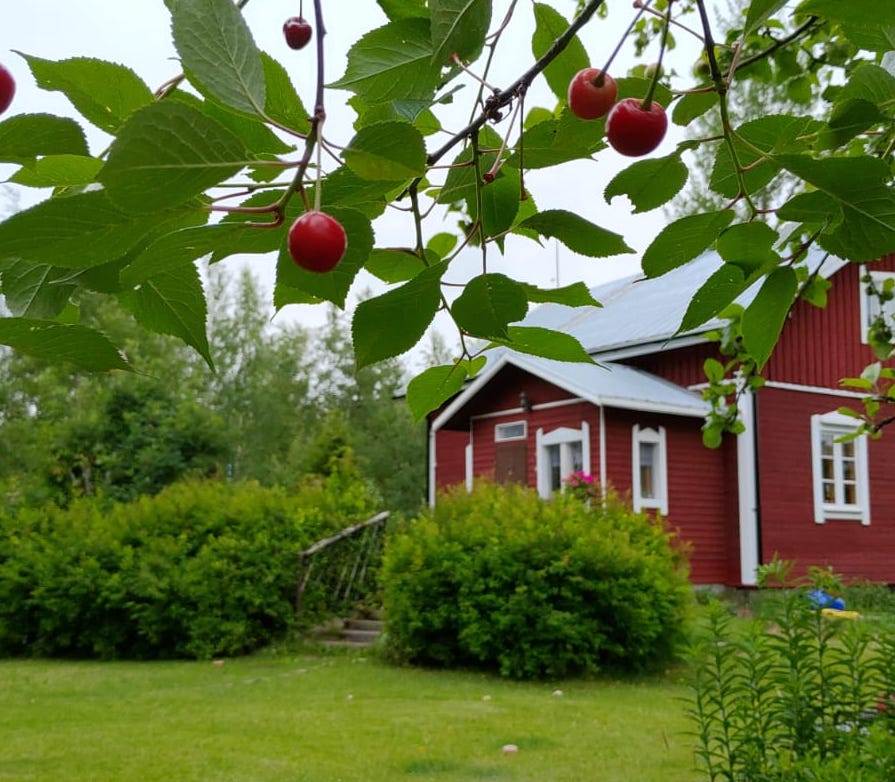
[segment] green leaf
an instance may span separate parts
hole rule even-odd
[[[93,181],[103,164],[101,160],[87,156],[61,154],[63,155],[47,155],[31,164],[27,164],[10,177],[9,181],[26,186],[42,188],[49,187],[76,187],[86,185]]]
[[[338,89],[346,89],[354,92],[370,105],[397,99],[430,99],[439,85],[441,67],[434,60],[428,19],[408,18],[392,22],[368,33],[353,45],[349,52],[346,71],[342,78],[328,86]]]
[[[522,283],[522,287],[529,302],[542,303],[556,303],[572,307],[589,306],[603,307],[601,303],[595,299],[586,285],[582,282],[577,282],[570,285],[554,289],[543,289],[530,284]]]
[[[431,22],[431,34],[433,49],[433,59],[436,64],[443,67],[450,65],[450,57],[455,52],[464,62],[472,62],[481,54],[491,18],[492,8],[491,0],[429,0],[429,10]]]
[[[89,152],[83,130],[74,120],[46,114],[24,114],[13,116],[0,123],[0,161],[23,164],[27,163],[40,156],[66,154],[88,157]]]
[[[482,208],[482,230],[486,237],[498,236],[512,227],[520,206],[521,181],[519,172],[505,164],[495,180],[482,186],[481,192]],[[468,198],[467,207],[470,217],[475,220],[478,216],[476,198]]]
[[[503,340],[494,340],[495,343],[519,352],[561,361],[580,363],[596,363],[586,351],[577,339],[567,334],[542,327],[510,326],[508,330],[508,338]]]
[[[604,197],[608,204],[616,196],[623,195],[629,198],[634,207],[633,213],[649,211],[668,202],[682,189],[688,178],[688,170],[678,154],[673,154],[663,158],[655,158],[636,162],[616,175],[609,183],[604,192]]]
[[[247,232],[261,232],[261,229],[255,229],[232,223],[221,223],[186,228],[163,235],[147,246],[120,274],[120,281],[127,286],[137,285],[148,279],[177,269],[183,266],[192,266],[195,260],[211,253],[219,247],[231,245]]]
[[[856,136],[885,120],[875,103],[862,99],[854,99],[836,103],[831,113],[827,129],[821,132],[816,147],[821,150],[834,149],[843,145]]]
[[[213,371],[214,367],[210,354],[206,333],[206,302],[198,270],[194,264],[182,264],[156,273],[140,282],[135,289],[121,295],[121,300],[133,314],[135,318],[144,328],[155,332],[176,336],[195,349],[205,360]]]
[[[33,264],[23,261],[12,261],[7,264],[2,273],[2,291],[7,308],[14,316],[47,319],[55,318],[65,309],[76,286],[62,281],[71,273],[67,270],[44,264]]]
[[[839,0],[805,0],[795,11],[800,14],[815,15],[847,25],[866,26],[869,19],[876,27],[895,26],[895,5],[888,3],[881,3],[876,0],[850,0],[846,2]]]
[[[283,65],[266,53],[260,52],[264,71],[266,91],[265,114],[271,119],[299,134],[307,134],[310,129],[309,113],[304,106]]]
[[[724,380],[725,371],[723,366],[717,359],[709,358],[704,361],[703,370],[706,377],[711,383],[719,383]]]
[[[374,235],[370,220],[357,210],[342,208],[328,208],[327,212],[341,223],[347,235],[348,243],[345,255],[339,263],[331,272],[323,273],[310,272],[300,268],[293,262],[283,240],[278,257],[276,286],[274,293],[274,301],[278,310],[288,303],[300,303],[308,301],[308,295],[314,299],[330,301],[344,308],[349,290],[361,268],[365,265],[374,245]]]
[[[472,336],[488,339],[506,339],[508,335],[507,327],[511,323],[522,320],[528,312],[528,301],[524,290],[520,284],[504,275],[491,273],[477,276],[468,282],[460,296],[456,299],[451,307],[451,313],[458,326]]]
[[[718,103],[718,94],[714,91],[709,92],[685,94],[674,106],[671,117],[674,124],[681,126],[685,126],[711,109]]]
[[[21,318],[0,318],[0,344],[4,344],[25,355],[56,362],[64,361],[89,371],[106,371],[114,369],[130,370],[130,366],[116,347],[101,332],[79,325],[70,325],[37,319]]]
[[[435,253],[441,260],[453,251],[457,244],[459,238],[454,234],[441,232],[432,236],[426,244],[426,249]]]
[[[467,377],[467,372],[461,364],[453,364],[431,367],[412,379],[407,386],[406,400],[415,421],[420,421],[430,412],[436,409],[460,391]]]
[[[823,248],[843,258],[858,262],[871,261],[891,252],[895,246],[895,196],[889,183],[889,169],[887,164],[878,158],[867,156],[816,160],[804,155],[776,156],[777,163],[831,198],[840,207],[843,217],[842,222],[826,231],[817,240]]]
[[[62,92],[85,118],[99,128],[113,135],[135,111],[153,102],[154,98],[151,90],[129,67],[101,60],[82,57],[53,61],[23,54],[39,86],[45,90]]]
[[[544,69],[543,74],[550,88],[559,100],[564,103],[567,99],[568,85],[578,71],[590,66],[589,56],[581,42],[576,35],[564,50]],[[557,38],[568,29],[569,23],[561,14],[545,3],[534,3],[534,15],[536,27],[532,40],[531,49],[535,58],[540,58],[550,49]]]
[[[687,332],[705,323],[720,313],[742,293],[748,286],[745,273],[741,268],[733,264],[724,264],[720,269],[716,270],[692,297],[678,330],[680,332]]]
[[[722,231],[717,241],[717,249],[719,254],[726,262],[739,266],[750,280],[755,274],[768,271],[780,262],[780,256],[772,249],[779,239],[777,232],[767,224],[762,222],[750,222],[732,226]]]
[[[351,170],[363,179],[381,181],[402,181],[423,175],[426,170],[426,153],[425,144],[421,133],[409,123],[401,121],[389,121],[370,125],[360,130],[349,143],[343,153],[345,161]]]
[[[520,223],[519,228],[536,230],[539,235],[557,239],[574,252],[590,257],[605,257],[634,251],[625,242],[622,236],[595,225],[573,213],[562,210],[547,210],[536,214]]]
[[[777,215],[781,220],[795,222],[836,225],[840,223],[844,216],[838,203],[831,197],[825,193],[818,191],[811,191],[806,193],[798,194],[790,199],[777,210]]]
[[[172,213],[158,213],[136,216],[122,212],[111,203],[106,191],[93,191],[62,198],[52,198],[24,211],[15,214],[0,224],[0,261],[21,259],[36,264],[42,263],[67,268],[85,268],[102,264],[120,258],[136,247],[170,218]]]
[[[232,0],[177,0],[173,3],[172,26],[175,46],[190,80],[199,90],[235,110],[252,114],[262,114],[266,103],[266,89],[265,72],[260,53],[240,11]]]
[[[410,250],[400,249],[374,249],[368,258],[365,267],[367,271],[386,283],[394,283],[403,282],[413,278],[425,269],[425,265],[415,253]]]
[[[895,77],[884,68],[870,63],[863,63],[854,68],[849,74],[848,80],[836,94],[835,99],[837,103],[855,100],[863,100],[879,106],[887,105],[891,115],[895,98]]]
[[[573,160],[591,158],[595,152],[606,147],[602,134],[603,120],[597,122],[581,120],[565,107],[557,118],[549,117],[544,121],[534,124],[525,131],[508,163],[518,169],[522,163],[528,169],[545,168]]]
[[[446,204],[459,202],[464,200],[468,201],[475,198],[476,184],[476,174],[475,167],[470,164],[473,158],[472,146],[468,146],[456,156],[437,198],[438,203]],[[479,148],[498,149],[501,144],[501,138],[490,128],[484,127],[479,135]],[[496,153],[480,153],[479,160],[479,168],[482,173],[490,169],[496,158]]]
[[[399,19],[418,17],[427,18],[427,10],[425,6],[426,0],[377,0],[377,2],[387,17],[393,21]]]
[[[645,252],[642,261],[644,273],[649,277],[658,277],[682,265],[695,258],[714,243],[723,229],[727,227],[733,219],[735,213],[729,209],[719,211],[686,216],[675,221],[666,226],[651,243]]]
[[[239,139],[221,125],[193,108],[171,101],[163,101],[140,110],[129,119],[112,145],[107,162],[98,177],[107,189],[111,200],[122,209],[136,213],[157,211],[181,204],[236,173],[246,164],[247,153]]]
[[[746,16],[746,22],[743,29],[743,35],[747,36],[755,31],[775,13],[781,9],[789,0],[752,0],[749,6]]]
[[[374,298],[361,302],[356,309],[352,323],[352,332],[356,362],[359,368],[402,354],[417,344],[434,318],[441,301],[440,281],[448,266],[442,263],[428,268],[403,285]]]
[[[790,267],[782,267],[775,270],[767,277],[755,298],[746,308],[742,317],[742,333],[745,346],[760,368],[764,366],[778,340],[797,291],[797,280],[795,272]]]

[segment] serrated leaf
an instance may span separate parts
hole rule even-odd
[[[596,363],[586,351],[578,340],[570,335],[542,327],[520,326],[509,326],[507,339],[494,341],[495,343],[519,352],[560,361],[579,363]]]
[[[62,282],[70,271],[43,264],[33,264],[22,261],[11,261],[5,267],[2,273],[2,291],[6,306],[13,316],[43,319],[52,319],[57,317],[66,307],[75,288],[74,284]]]
[[[133,290],[121,295],[121,300],[142,326],[151,331],[176,336],[192,347],[203,357],[210,368],[214,370],[206,334],[206,302],[199,273],[194,264],[182,264],[157,273],[143,280]]]
[[[765,280],[754,300],[746,308],[742,317],[742,333],[745,346],[760,368],[764,366],[778,340],[797,291],[797,280],[795,272],[790,267],[783,267],[774,270]]]
[[[692,260],[713,244],[723,229],[727,227],[733,219],[735,213],[729,209],[720,211],[686,216],[671,223],[664,228],[651,243],[645,252],[642,261],[642,267],[647,277],[658,277]]]
[[[426,153],[425,144],[421,133],[409,123],[401,121],[387,121],[363,127],[350,141],[343,154],[346,163],[352,171],[364,179],[378,181],[402,181],[423,175],[426,170]]]
[[[718,103],[718,96],[716,92],[691,93],[686,94],[674,104],[671,117],[674,124],[681,126],[685,126],[711,109]]]
[[[687,180],[689,172],[677,153],[663,158],[655,158],[636,162],[617,174],[609,183],[604,192],[604,197],[608,204],[614,196],[626,195],[634,206],[633,213],[640,213],[652,210],[668,202],[682,189]]]
[[[574,160],[590,158],[598,151],[606,147],[603,137],[602,129],[604,122],[585,121],[578,118],[565,107],[558,118],[550,116],[543,121],[528,127],[517,145],[516,150],[509,160],[509,164],[517,168],[522,164],[528,169],[544,168]]]
[[[853,100],[865,100],[878,106],[889,105],[891,114],[892,103],[895,99],[895,77],[884,68],[870,63],[862,63],[849,72],[849,78],[837,93],[835,99],[837,103]]]
[[[79,112],[89,121],[102,130],[114,135],[133,112],[153,102],[154,98],[151,90],[131,69],[125,66],[97,59],[81,57],[57,61],[51,61],[23,54],[38,84],[44,90],[62,92]]]
[[[65,361],[87,371],[130,370],[130,366],[115,346],[100,332],[83,326],[63,324],[44,320],[24,318],[0,318],[0,343],[8,346],[20,353],[40,359],[56,362]]]
[[[352,333],[356,363],[359,368],[402,354],[417,344],[434,318],[441,301],[440,281],[448,266],[442,263],[428,268],[403,285],[374,298],[362,302],[357,306],[352,322]]]
[[[876,0],[850,0],[846,3],[836,0],[805,0],[797,9],[796,13],[820,16],[846,25],[865,26],[868,20],[873,20],[873,24],[878,27],[895,26],[895,5],[888,3],[880,3]]]
[[[491,18],[491,0],[429,0],[429,12],[431,23],[431,34],[433,49],[433,60],[438,65],[444,67],[449,65],[451,54],[456,53],[464,62],[472,62],[481,54]]]
[[[536,230],[539,235],[557,239],[574,252],[590,257],[608,257],[614,255],[633,252],[620,235],[597,226],[575,214],[564,210],[547,210],[536,214],[520,223],[519,228]]]
[[[570,285],[553,289],[545,289],[529,284],[523,283],[522,287],[529,302],[540,303],[555,303],[573,307],[589,306],[602,307],[601,303],[594,299],[588,287],[582,282],[577,282]]]
[[[578,71],[591,65],[585,48],[576,35],[568,45],[543,71],[543,75],[552,91],[561,102],[566,102],[569,83]],[[569,22],[552,7],[544,3],[534,3],[535,31],[533,35],[531,47],[533,56],[538,59],[548,51],[559,36],[567,30]]]
[[[395,283],[404,282],[416,276],[426,267],[418,256],[410,250],[398,249],[374,249],[369,256],[365,265],[366,270],[381,280],[387,283]]]
[[[852,99],[842,102],[837,102],[832,110],[827,128],[820,133],[816,147],[821,150],[834,149],[845,144],[853,138],[885,120],[875,103],[861,99]]]
[[[263,114],[266,103],[266,83],[263,63],[250,31],[239,9],[231,0],[177,0],[173,3],[172,26],[175,47],[191,82],[202,92],[235,110],[251,114]]]
[[[439,259],[443,259],[453,251],[457,244],[459,238],[454,234],[441,232],[432,236],[426,244],[426,249],[435,253]]]
[[[878,158],[866,156],[815,160],[805,155],[786,155],[774,157],[777,163],[831,198],[842,211],[842,222],[822,233],[818,241],[823,248],[843,258],[858,262],[872,261],[895,250],[895,197],[889,184],[889,166]]]
[[[678,330],[682,332],[687,332],[707,322],[720,313],[748,287],[745,274],[741,268],[732,264],[725,264],[714,272],[692,297]]]
[[[247,153],[239,139],[221,125],[193,108],[173,101],[163,101],[140,110],[129,119],[112,145],[107,162],[99,176],[113,202],[121,208],[135,213],[156,211],[173,207],[190,199],[238,172],[247,163]]]
[[[49,187],[74,187],[86,185],[94,180],[103,163],[100,159],[84,156],[83,155],[48,155],[24,166],[10,177],[8,181],[26,186],[42,188]]]
[[[777,210],[778,217],[785,221],[836,225],[842,221],[844,215],[839,205],[831,196],[819,191],[811,191],[806,193],[798,194],[790,199]]]
[[[440,81],[440,64],[434,62],[429,20],[421,18],[407,18],[392,22],[368,33],[355,43],[350,50],[345,74],[329,87],[350,90],[358,95],[369,105],[397,99],[415,99],[430,100]]]
[[[458,154],[455,158],[437,198],[438,203],[447,204],[475,198],[476,182],[476,174],[475,167],[470,164],[473,159],[473,147],[469,146]],[[479,148],[498,149],[502,143],[498,135],[490,128],[485,127],[479,134]],[[479,154],[479,169],[483,173],[491,168],[496,158],[496,152],[487,152]]]
[[[775,13],[781,9],[789,0],[752,0],[746,14],[746,21],[743,30],[743,35],[746,36],[755,31]]]
[[[387,17],[393,21],[399,19],[418,17],[427,18],[426,0],[377,0],[377,2]]]
[[[11,117],[0,123],[0,162],[25,164],[40,156],[64,154],[68,154],[87,157],[89,153],[83,129],[73,120],[46,114],[20,114]]]
[[[15,214],[0,224],[0,261],[21,259],[36,264],[42,263],[67,268],[85,268],[102,264],[122,257],[172,217],[170,213],[156,213],[136,216],[121,211],[111,203],[105,191],[94,191],[61,198],[52,198],[24,211]]]
[[[741,268],[746,276],[750,278],[756,273],[769,270],[780,262],[780,256],[774,251],[773,247],[779,239],[777,232],[767,224],[762,222],[750,222],[732,226],[722,231],[717,240],[716,247],[719,254],[725,261]]]
[[[430,412],[438,408],[446,401],[458,393],[462,388],[467,376],[465,369],[459,364],[431,367],[412,379],[407,386],[406,400],[415,421],[420,421]]]
[[[317,300],[329,301],[344,308],[349,290],[357,275],[366,262],[373,248],[374,236],[370,220],[357,210],[342,208],[328,208],[327,212],[341,223],[347,235],[348,243],[345,255],[336,267],[330,272],[322,274],[301,269],[293,262],[285,245],[285,237],[280,249],[277,266],[277,278],[273,302],[278,309],[288,304],[308,301],[308,295]]]
[[[267,116],[287,128],[297,133],[305,135],[310,131],[309,113],[304,106],[286,70],[281,63],[266,53],[261,52],[266,88],[265,112]]]
[[[487,339],[506,339],[508,335],[507,327],[511,323],[522,320],[528,312],[528,302],[524,290],[520,284],[504,275],[491,273],[477,276],[468,282],[460,296],[456,299],[451,307],[451,313],[458,326],[472,336]]]
[[[482,208],[482,231],[487,238],[501,235],[512,226],[519,210],[521,187],[520,173],[505,164],[495,180],[482,186],[481,192]],[[475,197],[467,200],[468,213],[473,220],[478,217],[477,203]]]

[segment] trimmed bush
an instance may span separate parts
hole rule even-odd
[[[340,487],[322,480],[296,496],[253,483],[225,484],[213,482],[178,484],[132,503],[107,504],[95,499],[80,499],[64,510],[51,505],[0,520],[0,654],[19,655],[151,658],[232,655],[254,650],[285,634],[293,625],[298,552],[317,539],[358,520],[371,511],[355,491],[342,505]]]
[[[634,513],[612,497],[604,507],[590,506],[571,496],[558,496],[548,502],[522,487],[479,484],[471,494],[460,488],[439,497],[435,510],[409,523],[389,538],[382,568],[384,602],[388,619],[387,652],[395,661],[446,666],[484,666],[512,678],[558,678],[608,667],[640,671],[669,660],[682,636],[690,594],[685,560],[668,532],[644,514]]]

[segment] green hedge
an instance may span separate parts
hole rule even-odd
[[[479,485],[471,494],[460,488],[440,497],[434,511],[411,522],[389,538],[381,575],[388,625],[386,651],[396,661],[447,666],[486,666],[513,678],[557,678],[609,667],[641,671],[669,660],[681,639],[691,597],[685,559],[669,534],[646,515],[634,513],[612,497],[604,507],[588,507],[578,499],[560,495],[546,503],[533,492],[517,487]]]
[[[0,518],[0,655],[21,655],[150,658],[231,655],[253,650],[283,635],[293,626],[297,553],[313,541],[372,512],[372,505],[357,492],[345,493],[335,478],[308,487],[296,496],[254,484],[190,483],[173,485],[157,495],[129,503],[108,504],[96,499],[79,499],[64,510],[53,506],[23,510],[10,518]]]

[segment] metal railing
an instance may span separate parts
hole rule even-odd
[[[390,514],[385,511],[317,542],[299,553],[298,572],[295,603],[296,621],[300,624],[306,605],[306,597],[310,586],[323,609],[335,616],[345,613],[356,602],[372,595],[376,588],[375,573],[381,557],[385,526]]]

